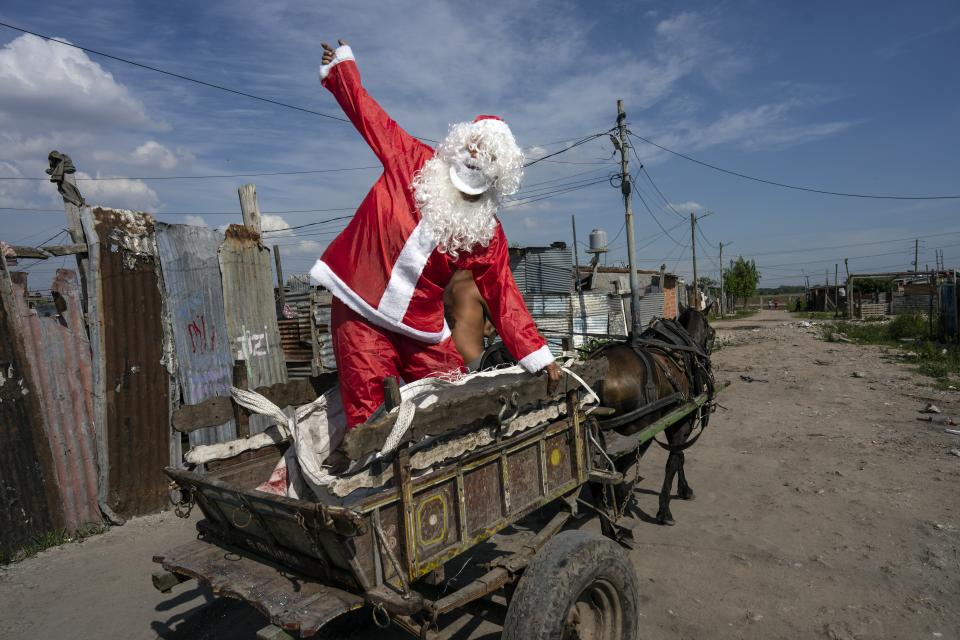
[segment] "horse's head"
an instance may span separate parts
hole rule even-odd
[[[716,302],[712,301],[702,312],[691,307],[685,307],[679,316],[678,321],[693,338],[700,347],[708,354],[711,352],[715,336],[715,331],[709,324],[707,317]]]

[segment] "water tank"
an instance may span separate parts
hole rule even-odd
[[[593,229],[590,234],[589,239],[589,243],[590,251],[606,251],[608,243],[606,231],[601,229]]]

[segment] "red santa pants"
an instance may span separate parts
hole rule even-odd
[[[341,396],[349,430],[364,422],[384,401],[383,381],[388,376],[398,377],[407,383],[438,373],[446,373],[460,369],[465,364],[450,337],[438,344],[427,344],[377,326],[353,311],[338,299],[334,297],[331,307],[331,332],[338,373]]]

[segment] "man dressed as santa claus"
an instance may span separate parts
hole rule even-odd
[[[470,270],[489,311],[490,317],[506,347],[527,372],[547,371],[552,384],[560,380],[562,373],[531,318],[509,269],[507,238],[495,215],[503,197],[519,191],[524,158],[507,124],[495,116],[478,116],[473,122],[455,124],[435,151],[406,132],[366,93],[351,49],[342,39],[335,50],[325,43],[320,83],[330,91],[385,168],[348,225],[334,240],[311,270],[311,276],[332,292],[331,331],[348,429],[365,421],[384,400],[383,380],[390,375],[406,382],[462,369],[464,362],[453,342],[444,317],[443,291],[457,270]]]

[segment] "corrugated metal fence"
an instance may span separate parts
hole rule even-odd
[[[45,533],[62,528],[73,531],[87,524],[153,512],[167,505],[167,484],[162,467],[182,464],[182,447],[228,440],[238,435],[234,421],[189,433],[189,444],[171,426],[171,413],[182,404],[195,404],[229,393],[237,360],[245,363],[249,388],[288,381],[273,297],[273,264],[257,233],[236,224],[224,234],[208,228],[156,223],[149,214],[98,207],[83,207],[80,215],[86,242],[85,278],[86,300],[82,300],[80,283],[74,271],[59,270],[47,296],[27,295],[27,274],[8,271],[5,258],[0,265],[0,544],[0,561]],[[309,302],[295,325],[301,331],[311,332]],[[263,430],[264,420],[251,420],[251,432]]]

